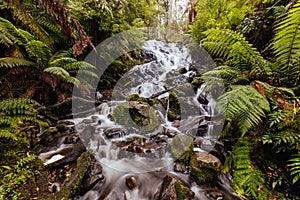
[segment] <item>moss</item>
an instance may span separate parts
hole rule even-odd
[[[197,78],[195,78],[192,82],[191,84],[194,90],[198,90],[196,89],[199,88],[204,82],[203,78],[199,77]]]
[[[175,181],[175,188],[177,199],[177,200],[181,200],[190,199],[194,196],[194,193],[190,190],[191,189],[187,187],[177,181],[176,183]]]
[[[182,134],[178,135],[176,135],[172,140],[170,144],[171,151],[174,157],[180,162],[184,163],[185,165],[189,165],[190,156],[191,156],[194,147],[193,142],[193,138],[190,136]]]
[[[67,130],[67,128],[65,124],[63,123],[60,124],[56,127],[58,132],[63,132]]]
[[[215,181],[220,172],[220,168],[216,166],[213,166],[207,163],[201,163],[201,166],[197,160],[197,158],[196,154],[192,154],[192,155],[190,158],[190,175],[193,180],[198,184],[211,183]]]
[[[156,129],[159,125],[159,121],[154,111],[150,106],[150,105],[144,102],[142,104],[146,105],[148,110],[149,110],[149,114],[147,115],[143,115],[137,108],[133,107],[132,107],[127,103],[120,104],[115,108],[113,113],[114,117],[114,118],[118,124],[125,125],[129,128],[134,128],[139,129],[141,134],[149,133],[150,132]]]
[[[180,116],[181,114],[180,102],[177,96],[174,91],[173,93],[172,91],[170,92],[169,93],[169,103],[168,118],[171,122],[172,121],[178,118],[177,116]]]
[[[61,190],[58,194],[57,199],[64,199],[62,198],[68,199],[72,197],[78,193],[79,191],[82,180],[89,167],[91,164],[91,156],[89,152],[84,152],[77,160],[77,165],[75,170],[70,176],[64,183],[61,188]]]

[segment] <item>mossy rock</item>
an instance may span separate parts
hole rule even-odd
[[[172,121],[179,118],[178,116],[181,116],[181,111],[180,102],[178,98],[178,97],[175,92],[171,91],[169,93],[169,103],[168,118],[171,122]]]
[[[71,174],[69,178],[64,182],[61,188],[61,190],[58,194],[56,199],[68,199],[72,197],[78,193],[81,185],[82,180],[89,167],[91,164],[91,155],[90,153],[86,151],[87,152],[82,153],[80,157],[77,159],[77,163],[75,171]]]
[[[194,199],[194,194],[190,189],[190,188],[186,186],[174,177],[170,175],[166,175],[163,179],[160,189],[155,195],[154,199],[157,200],[179,200],[190,199],[190,200]]]
[[[184,163],[185,165],[189,165],[189,161],[194,147],[193,139],[191,136],[183,134],[177,134],[172,140],[170,144],[170,149],[173,156],[174,157],[180,162]]]
[[[150,105],[151,106],[152,106],[159,103],[160,102],[156,99],[152,99],[141,97],[137,94],[133,94],[128,96],[125,98],[127,101],[137,101],[142,103],[143,102]]]
[[[190,158],[190,175],[193,180],[198,184],[211,183],[216,181],[219,174],[220,174],[221,168],[221,163],[219,159],[212,155],[206,152],[193,152],[193,153]]]
[[[126,126],[126,128],[131,129],[138,129],[142,135],[153,131],[160,126],[159,121],[159,120],[155,113],[153,108],[148,104],[145,102],[134,101],[130,101],[125,103],[120,104],[115,108],[113,113],[116,123]]]
[[[194,195],[194,193],[190,190],[191,189],[187,187],[178,181],[173,185],[175,185],[175,189],[177,198],[177,200],[182,200],[191,199]]]
[[[63,123],[60,124],[56,127],[58,132],[63,132],[67,130],[68,129],[66,125]]]

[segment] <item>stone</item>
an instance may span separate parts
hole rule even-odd
[[[135,177],[131,176],[127,177],[126,176],[125,182],[127,187],[131,190],[137,187],[138,186],[137,179]]]
[[[136,131],[140,134],[145,134],[153,131],[159,127],[160,126],[158,118],[153,108],[148,104],[144,102],[134,101],[130,101],[122,104],[120,104],[115,108],[113,113],[115,121],[119,124],[121,125],[125,125],[126,128],[131,132],[132,132],[132,130]]]
[[[211,198],[217,200],[223,200],[224,199],[224,195],[220,192],[216,191],[208,191],[206,195]]]
[[[80,134],[80,136],[82,140],[85,144],[89,142],[90,138],[92,138],[93,134],[94,136],[95,131],[95,127],[91,126],[92,125],[89,125],[85,126],[83,130]]]
[[[177,161],[174,165],[174,170],[175,172],[186,173],[184,174],[188,173],[188,170],[186,166],[185,165],[185,164],[178,162]]]
[[[96,123],[98,121],[99,117],[97,116],[92,116],[91,118],[94,123]]]
[[[91,165],[85,175],[82,187],[84,188],[81,188],[85,191],[87,191],[94,187],[97,183],[105,179],[102,173],[102,168],[101,164],[96,161],[92,161]]]
[[[126,133],[123,129],[119,128],[107,128],[109,129],[105,129],[104,132],[105,136],[110,139],[113,138],[119,138],[125,135]]]
[[[83,123],[88,124],[93,123],[93,120],[89,118],[85,118],[87,119],[83,119],[82,122]]]
[[[192,179],[198,184],[211,183],[217,180],[218,175],[220,174],[221,168],[221,163],[219,159],[211,154],[206,152],[202,152],[196,151],[198,152],[193,152],[193,153],[190,158],[190,174]]]
[[[180,120],[175,120],[172,122],[172,126],[177,128],[180,127]]]
[[[166,175],[163,179],[163,181],[160,188],[157,192],[154,197],[155,200],[179,200],[190,199],[194,199],[194,194],[190,189],[190,188],[186,186],[179,181],[177,179],[170,175]]]
[[[180,74],[185,74],[187,71],[187,69],[183,66],[178,66],[177,69]]]

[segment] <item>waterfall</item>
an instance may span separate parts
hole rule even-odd
[[[93,154],[97,161],[101,163],[103,167],[103,172],[105,179],[102,186],[96,186],[85,194],[79,198],[82,200],[95,199],[124,199],[124,195],[129,199],[153,199],[158,186],[161,182],[164,175],[173,171],[173,167],[174,159],[166,147],[172,139],[172,135],[181,134],[186,131],[182,129],[174,127],[168,119],[168,111],[170,107],[169,93],[165,92],[157,97],[158,100],[166,101],[166,107],[164,111],[162,107],[158,109],[154,108],[159,118],[163,121],[160,127],[151,134],[141,134],[116,123],[112,117],[112,113],[116,106],[127,101],[119,99],[128,95],[137,94],[141,97],[147,98],[156,93],[172,88],[176,91],[191,83],[187,82],[187,77],[196,72],[189,71],[189,67],[192,62],[189,51],[183,44],[169,43],[153,40],[149,40],[144,46],[145,50],[155,55],[156,60],[140,65],[136,66],[124,75],[119,81],[114,89],[111,101],[102,103],[98,108],[99,112],[86,118],[94,120],[89,125],[95,127],[95,133],[90,139],[87,147]],[[178,93],[178,99],[182,105],[181,112],[194,111],[191,115],[186,114],[187,116],[182,115],[181,124],[186,124],[186,128],[189,129],[194,125],[198,126],[203,124],[208,126],[205,138],[204,143],[211,146],[210,139],[213,131],[214,125],[204,120],[205,116],[214,116],[216,103],[211,94],[205,91],[206,84],[202,84],[195,94],[191,87]],[[135,177],[138,186],[132,190],[127,190],[124,180],[127,177]],[[85,119],[74,119],[75,123],[79,126],[83,124]],[[82,135],[86,134],[84,128],[78,128]],[[207,103],[199,103],[199,98],[200,98]],[[180,96],[181,92],[186,94]],[[179,70],[184,71],[179,74]]]

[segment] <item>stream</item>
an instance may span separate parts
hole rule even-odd
[[[199,88],[192,87],[191,82],[199,72],[195,59],[191,58],[189,51],[182,43],[168,43],[156,40],[149,40],[143,45],[144,51],[139,51],[140,57],[148,59],[147,63],[136,66],[126,73],[118,82],[113,91],[111,100],[104,102],[97,107],[97,112],[88,116],[65,121],[71,121],[75,123],[76,130],[85,146],[102,166],[102,173],[105,178],[92,187],[88,192],[75,198],[81,200],[92,200],[97,199],[114,200],[118,199],[135,200],[162,199],[162,190],[164,179],[168,175],[177,180],[192,191],[194,195],[193,199],[207,200],[212,199],[238,199],[234,194],[230,182],[230,176],[223,175],[216,178],[215,184],[198,184],[190,174],[191,167],[176,161],[193,147],[192,152],[203,157],[212,152],[217,152],[215,148],[222,129],[224,120],[216,106],[217,92],[206,90],[207,83],[203,82]],[[49,159],[43,159],[46,164],[60,160],[62,156],[57,155]],[[210,162],[222,163],[214,156],[215,160]],[[142,116],[142,120],[137,122],[137,116]],[[151,98],[156,94],[156,98]],[[213,63],[210,59],[209,64]]]

